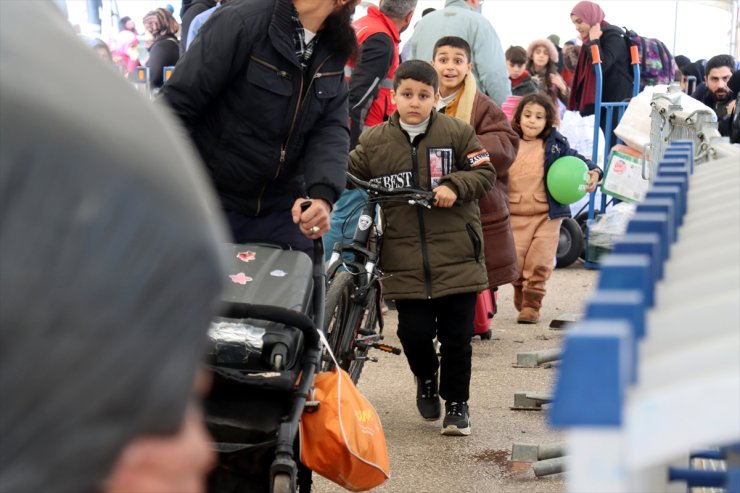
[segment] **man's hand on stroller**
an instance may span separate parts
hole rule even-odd
[[[330,223],[329,221],[331,209],[330,205],[323,199],[314,199],[299,198],[295,202],[291,212],[294,224],[298,224],[301,231],[307,238],[314,240],[320,237],[324,234],[329,231]],[[311,204],[303,211],[302,206],[305,202]]]

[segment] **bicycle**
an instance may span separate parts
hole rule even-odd
[[[359,380],[365,361],[378,362],[377,358],[368,356],[370,348],[397,355],[401,354],[401,349],[383,343],[383,318],[381,310],[381,281],[384,275],[379,264],[383,238],[383,226],[377,206],[384,201],[398,201],[431,209],[435,200],[435,192],[408,188],[392,189],[361,180],[347,172],[349,182],[368,193],[368,200],[364,205],[355,229],[352,241],[349,245],[338,242],[334,245],[327,269],[327,283],[324,330],[340,367],[347,371],[355,385]],[[324,361],[323,370],[331,370],[334,365],[332,361]]]

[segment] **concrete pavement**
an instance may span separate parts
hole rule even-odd
[[[470,402],[472,435],[468,437],[448,437],[440,435],[441,421],[427,422],[420,417],[415,406],[415,385],[404,356],[395,356],[374,351],[379,363],[367,363],[358,387],[374,405],[382,419],[391,460],[392,477],[374,491],[384,493],[488,492],[501,493],[562,493],[565,489],[564,474],[536,478],[530,468],[521,463],[513,468],[509,460],[513,443],[548,444],[563,441],[563,434],[546,426],[545,411],[513,411],[514,393],[520,391],[550,392],[557,369],[551,368],[513,368],[517,353],[560,347],[563,332],[549,329],[551,319],[567,313],[580,313],[596,279],[597,271],[585,270],[579,262],[566,269],[556,270],[548,284],[548,294],[544,297],[541,322],[535,326],[517,324],[510,284],[499,289],[499,312],[492,322],[492,341],[473,340],[473,370]],[[386,342],[401,347],[396,336],[397,313],[391,310],[386,316]],[[323,478],[315,477],[313,491],[330,493],[346,491]]]

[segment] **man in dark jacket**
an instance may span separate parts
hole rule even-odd
[[[730,136],[731,124],[732,110],[728,111],[728,106],[735,99],[735,95],[728,85],[728,83],[735,69],[735,59],[730,55],[718,55],[713,57],[707,62],[704,80],[707,88],[703,91],[698,88],[692,96],[711,108],[716,113],[718,120],[718,130],[722,136]]]
[[[344,188],[349,142],[347,96],[344,68],[347,58],[356,50],[356,39],[350,20],[357,0],[254,0],[247,2],[233,2],[219,8],[204,25],[163,90],[164,97],[184,124],[201,154],[219,196],[236,242],[275,241],[306,251],[312,250],[312,241],[328,230],[331,206]],[[302,212],[300,206],[308,198],[312,199],[310,208]]]

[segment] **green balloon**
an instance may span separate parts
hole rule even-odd
[[[588,171],[588,167],[584,161],[574,156],[564,156],[554,161],[549,170],[546,179],[547,188],[554,199],[561,204],[571,204],[580,200],[586,193],[586,188],[589,177]]]

